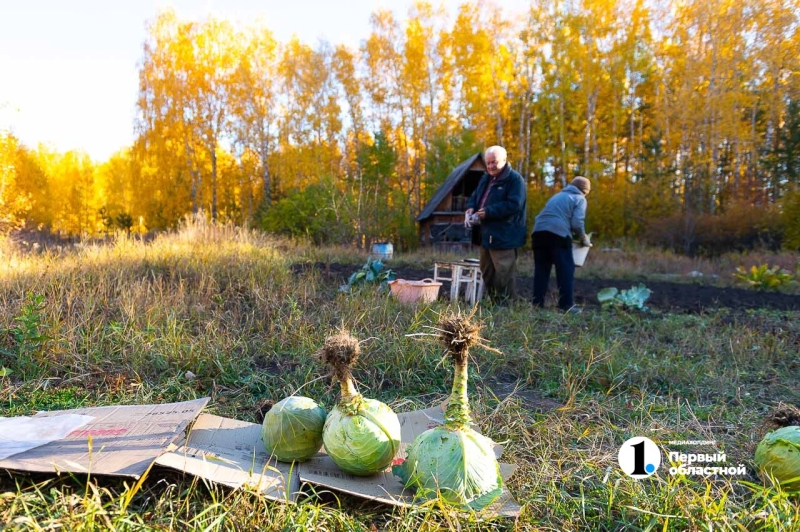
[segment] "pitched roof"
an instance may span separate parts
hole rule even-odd
[[[453,189],[461,180],[468,171],[474,162],[479,159],[483,162],[483,154],[479,152],[457,166],[446,179],[440,187],[434,194],[420,214],[416,217],[415,221],[420,222],[430,217],[441,202]]]

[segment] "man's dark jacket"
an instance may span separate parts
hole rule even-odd
[[[486,215],[480,225],[481,237],[481,245],[488,249],[513,249],[522,247],[525,243],[526,237],[526,185],[520,174],[512,169],[507,162],[490,191],[484,206]],[[470,197],[466,207],[475,211],[479,209],[478,205],[484,193],[492,178],[488,173],[484,173],[476,189]]]

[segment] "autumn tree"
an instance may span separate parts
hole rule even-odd
[[[0,154],[0,215],[6,222],[48,228],[68,234],[89,234],[120,226],[152,231],[174,227],[186,214],[204,212],[209,218],[262,226],[296,236],[367,244],[374,239],[392,238],[400,248],[416,244],[414,218],[455,166],[492,143],[507,146],[512,165],[525,175],[536,206],[580,173],[595,181],[589,225],[604,238],[637,236],[674,219],[679,226],[708,215],[723,225],[744,218],[735,213],[769,212],[779,205],[788,225],[797,206],[800,91],[800,11],[792,0],[729,1],[565,0],[532,4],[522,13],[513,13],[487,1],[464,1],[453,14],[420,0],[402,18],[385,9],[371,14],[369,35],[356,48],[322,41],[310,45],[295,38],[280,43],[264,24],[238,25],[213,18],[189,22],[166,10],[151,21],[142,50],[134,144],[100,165],[79,153],[58,154],[46,148],[32,150],[4,132]]]

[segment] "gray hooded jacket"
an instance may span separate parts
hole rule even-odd
[[[547,231],[563,237],[569,237],[574,234],[579,240],[585,233],[585,220],[587,201],[582,192],[576,186],[569,185],[549,199],[542,211],[536,217],[533,232]]]

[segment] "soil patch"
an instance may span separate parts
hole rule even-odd
[[[547,413],[555,410],[563,405],[559,402],[553,399],[542,396],[539,392],[517,382],[502,382],[496,379],[488,382],[487,386],[499,399],[504,400],[510,398],[515,398],[519,400],[522,406],[528,410],[543,413]]]
[[[739,310],[764,309],[800,311],[800,295],[766,292],[729,287],[721,287],[691,283],[676,283],[661,281],[648,281],[644,283],[652,292],[647,304],[651,309],[682,313],[696,313],[719,308],[727,308]],[[588,307],[599,307],[596,297],[597,291],[612,286],[622,290],[643,281],[636,280],[628,281],[617,279],[577,278],[575,284],[575,300],[577,305]],[[335,263],[326,264],[320,263],[295,264],[292,269],[297,273],[311,269],[318,270],[324,278],[337,286],[346,283],[348,277],[359,268],[355,266]],[[413,280],[433,277],[433,269],[389,266],[399,278]],[[518,279],[518,289],[522,298],[528,301],[532,300],[533,284],[532,276],[520,275]],[[551,281],[549,306],[555,306],[556,294],[554,275]],[[444,281],[438,298],[446,300],[449,296],[449,282]]]

